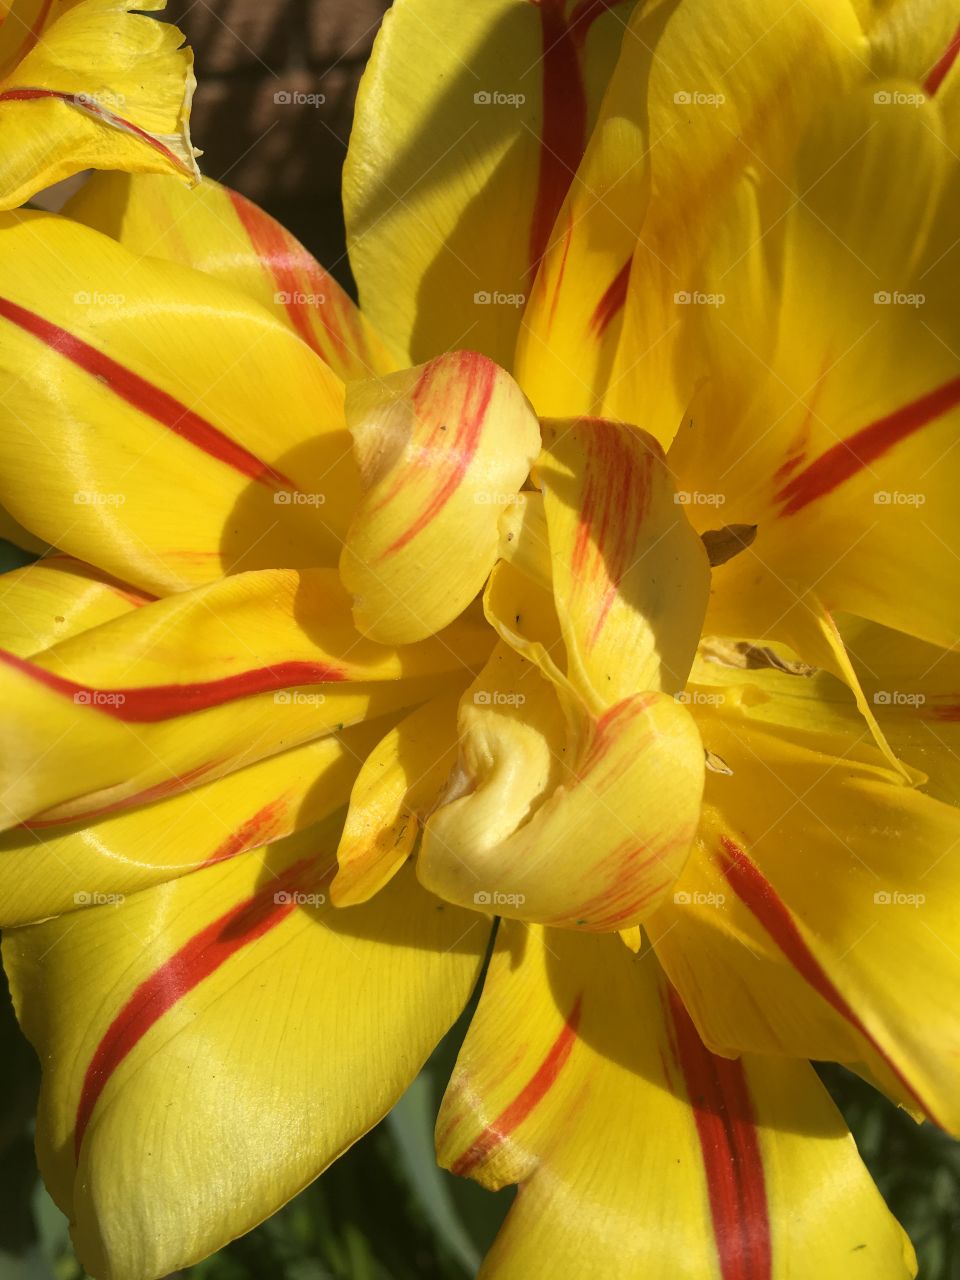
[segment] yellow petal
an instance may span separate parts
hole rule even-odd
[[[779,0],[762,0],[719,8],[710,0],[686,0],[678,4],[636,4],[588,151],[570,191],[528,310],[518,346],[517,377],[542,416],[590,413],[637,423],[667,446],[674,435],[702,369],[702,351],[683,340],[690,312],[714,310],[695,301],[709,293],[732,294],[721,285],[707,291],[699,277],[701,257],[712,241],[725,196],[747,170],[778,192],[785,189],[792,147],[809,118],[845,84],[864,75],[866,43],[851,5],[819,0],[785,9]]]
[[[111,807],[78,823],[67,820],[38,821],[0,835],[0,878],[3,906],[1,921],[3,928],[29,923],[80,908],[121,901],[131,894],[264,845],[321,820],[345,804],[353,780],[367,751],[378,739],[383,723],[357,726],[273,756],[211,782],[168,795],[171,787],[162,783],[135,808]]]
[[[567,673],[590,706],[599,712],[641,690],[659,689],[673,694],[683,688],[699,639],[710,587],[710,569],[704,548],[679,503],[659,445],[644,433],[627,425],[597,420],[552,421],[544,426],[544,448],[535,473],[543,492],[556,607],[566,643]]]
[[[34,0],[15,0],[7,9],[0,46],[0,121],[5,139],[0,169],[0,209],[15,208],[43,188],[87,168],[175,174],[188,182],[200,180],[189,135],[189,111],[195,83],[192,51],[181,47],[183,37],[176,27],[130,11],[133,0],[59,0],[39,7]],[[136,8],[153,12],[164,9],[166,0],[137,0]]]
[[[246,292],[299,335],[345,381],[386,372],[393,367],[376,333],[343,289],[287,230],[246,197],[208,178],[192,190],[168,176],[115,174],[94,175],[64,207],[65,215],[114,237],[137,257],[148,255],[191,266]]]
[[[903,784],[874,749],[865,750],[856,721],[843,732],[839,716],[819,717],[812,705],[802,725],[791,711],[780,724],[766,673],[755,670],[742,690],[727,687],[722,702],[695,707],[705,747],[723,760],[727,773],[708,772],[702,819],[695,852],[667,902],[649,923],[650,936],[709,1044],[725,1052],[756,1051],[863,1063],[893,1093],[953,1132],[960,1128],[957,1096],[960,1031],[953,994],[960,976],[955,902],[960,854],[960,810]]]
[[[960,334],[954,302],[960,258],[953,226],[960,172],[945,143],[935,100],[908,106],[884,99],[905,86],[894,83],[853,95],[811,128],[798,155],[793,183],[807,194],[782,216],[759,205],[757,244],[736,250],[736,238],[719,241],[706,287],[724,277],[732,303],[720,324],[704,325],[701,337],[711,349],[712,372],[669,456],[683,489],[720,501],[723,522],[757,525],[754,544],[714,573],[714,601],[728,633],[756,635],[757,617],[772,636],[783,613],[776,579],[799,594],[814,588],[828,610],[851,611],[946,647],[960,635],[960,594],[944,585],[956,581],[957,455],[954,445],[960,408]],[[691,505],[691,517],[699,528],[716,527],[717,507]]]
[[[359,491],[342,415],[343,386],[327,366],[280,322],[243,294],[191,269],[134,255],[103,235],[52,215],[25,212],[0,218],[0,399],[0,499],[14,517],[58,547],[150,592],[179,590],[242,568],[333,564]]]
[[[364,494],[347,535],[340,562],[341,577],[354,598],[354,618],[365,635],[391,643],[416,641],[440,629],[460,614],[481,589],[497,557],[499,515],[515,499],[540,446],[537,420],[513,380],[483,355],[461,352],[439,357],[420,367],[349,387],[346,410]]]
[[[703,771],[703,752],[692,717],[672,698],[657,692],[639,693],[619,701],[600,717],[587,717],[568,727],[552,682],[503,642],[460,703],[460,759],[444,803],[427,819],[418,864],[419,879],[432,891],[456,903],[477,906],[509,917],[592,930],[622,930],[642,919],[669,888],[684,863],[697,823]]]
[[[348,599],[333,570],[259,572],[239,575],[155,602],[60,644],[31,661],[0,652],[4,707],[1,789],[4,826],[32,818],[78,818],[93,810],[152,799],[158,786],[168,795],[364,719],[416,704],[462,680],[472,664],[480,665],[490,648],[490,628],[467,619],[415,646],[390,648],[365,640],[351,625]]]
[[[33,655],[57,643],[150,602],[150,597],[120,582],[104,577],[91,567],[64,555],[55,555],[5,574],[0,579],[0,647],[19,656]]]
[[[7,511],[0,507],[0,537],[20,548],[41,555],[49,549],[49,544],[45,541],[37,538],[11,517]]]
[[[441,1164],[493,1188],[520,1181],[520,1193],[480,1272],[485,1278],[545,1275],[658,1280],[784,1280],[802,1274],[833,1280],[905,1280],[916,1273],[912,1248],[875,1189],[838,1114],[808,1063],[751,1058],[731,1063],[705,1050],[681,1005],[650,957],[634,957],[617,938],[594,938],[502,924],[481,997],[446,1094],[436,1130]]]
[[[382,1117],[399,1097],[469,997],[487,941],[483,922],[431,901],[408,876],[400,876],[376,902],[341,914],[326,904],[327,882],[317,871],[332,860],[333,842],[313,829],[264,853],[244,856],[110,905],[7,933],[4,956],[19,1017],[45,1065],[37,1133],[42,1172],[54,1197],[71,1219],[74,1244],[87,1271],[106,1280],[148,1280],[197,1261],[273,1213]]]
[[[399,721],[366,757],[353,788],[337,854],[339,869],[331,885],[331,898],[337,906],[347,906],[368,900],[391,878],[413,852],[423,815],[432,807],[456,761],[457,735],[456,711],[462,689],[432,700]]]
[[[459,8],[441,0],[403,0],[391,6],[362,79],[344,175],[344,198],[351,265],[358,282],[362,305],[403,363],[418,363],[452,347],[467,346],[509,367],[533,273],[579,161],[623,33],[627,3],[578,4],[569,0],[532,5],[526,0],[480,0]]]

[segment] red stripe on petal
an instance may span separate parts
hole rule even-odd
[[[789,909],[747,854],[730,838],[722,836],[721,868],[732,889],[765,930],[800,976],[843,1018],[868,1042],[909,1094],[935,1123],[939,1123],[927,1104],[891,1059],[833,983],[806,943]]]
[[[297,488],[288,479],[171,395],[68,331],[8,299],[0,298],[0,316],[35,337],[76,366],[96,379],[126,403],[210,456],[249,478],[274,487]]]
[[[717,1057],[705,1047],[675,990],[669,989],[670,1018],[674,1034],[674,1051],[683,1075],[690,1104],[693,1109],[705,1171],[715,1239],[723,1280],[768,1280],[772,1275],[771,1234],[762,1158],[754,1112],[742,1063]]]
[[[258,258],[278,285],[278,297],[301,338],[322,358],[327,359],[311,322],[311,316],[319,321],[336,355],[342,358],[346,352],[355,356],[364,346],[355,314],[349,303],[337,311],[339,287],[302,245],[278,223],[239,193],[225,189],[237,216]],[[346,324],[352,331],[354,349],[349,349],[341,327]],[[331,323],[329,310],[336,310],[339,324]]]
[[[543,116],[540,139],[539,164],[535,203],[531,223],[529,251],[531,277],[535,274],[546,247],[548,238],[581,158],[586,141],[587,109],[586,96],[578,53],[578,42],[564,16],[564,0],[531,0],[539,8],[541,24],[543,78],[542,95]]]
[[[286,812],[287,797],[283,795],[268,802],[230,834],[200,866],[205,867],[227,860],[239,854],[262,846],[277,837],[278,819]]]
[[[304,861],[290,868],[274,882],[231,909],[193,937],[138,986],[113,1021],[94,1052],[85,1074],[75,1120],[75,1154],[78,1159],[83,1138],[94,1108],[112,1074],[142,1038],[161,1017],[241,949],[264,935],[292,913],[295,907],[292,893],[297,877],[308,863]]]
[[[516,1097],[500,1114],[493,1123],[484,1128],[476,1140],[451,1166],[451,1172],[461,1176],[466,1176],[504,1142],[510,1135],[531,1113],[552,1087],[568,1058],[576,1040],[581,1011],[581,999],[578,995],[562,1029],[534,1074]]]
[[[323,664],[304,661],[291,661],[235,673],[229,676],[203,682],[106,689],[87,686],[58,675],[0,648],[0,662],[19,671],[54,691],[69,697],[77,704],[93,708],[120,721],[139,723],[160,721],[206,709],[243,697],[304,685],[344,681],[347,677],[345,671]]]
[[[601,337],[611,322],[625,305],[632,263],[632,259],[628,259],[599,300],[590,321],[590,328],[597,338]]]
[[[829,493],[912,434],[960,405],[960,376],[860,430],[846,440],[838,442],[797,475],[775,495],[775,500],[784,504],[781,514],[788,517]]]
[[[142,791],[108,804],[101,805],[89,810],[80,811],[69,808],[72,802],[68,801],[20,824],[23,828],[34,830],[85,823],[135,807],[146,805],[187,789],[191,783],[221,766],[224,761],[212,760],[146,788]],[[56,816],[47,817],[43,814],[52,814]]]
[[[415,521],[383,551],[382,559],[397,553],[434,520],[459,487],[469,468],[478,447],[499,371],[493,362],[474,353],[462,352],[458,356],[458,369],[454,392],[463,402],[456,408],[457,420],[452,436],[437,436],[437,431],[446,433],[449,421],[438,421],[434,434],[438,438],[435,448],[428,439],[421,450],[426,466],[435,467],[442,478]],[[440,357],[426,365],[413,394],[413,404],[416,409],[428,399],[433,381],[437,374],[447,375],[450,357]],[[396,496],[401,486],[397,485],[379,505]]]
[[[941,57],[929,72],[924,82],[924,90],[931,95],[935,95],[949,72],[953,66],[960,51],[960,25],[956,31]]]
[[[0,101],[31,101],[49,99],[58,100],[100,120],[113,127],[130,134],[150,147],[183,172],[192,173],[190,167],[178,156],[156,137],[132,122],[105,108],[97,102],[95,94],[71,93],[42,88],[19,88],[0,92]]]

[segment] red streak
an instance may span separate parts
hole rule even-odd
[[[445,466],[447,473],[413,522],[383,551],[383,560],[398,552],[434,520],[459,487],[472,461],[480,440],[499,371],[493,362],[475,353],[461,351],[453,391],[462,401],[448,405],[431,403],[431,387],[436,376],[449,377],[449,357],[439,357],[426,365],[413,395],[414,407],[425,416],[436,418],[434,430],[424,443],[422,452],[432,466],[439,460]],[[447,408],[451,411],[449,417],[456,419],[456,427],[450,440],[443,433],[450,420],[443,413]]]
[[[862,1035],[918,1104],[935,1123],[939,1123],[927,1104],[887,1054],[834,985],[804,940],[790,911],[757,867],[734,841],[723,835],[722,840],[721,868],[732,889],[745,904],[799,974],[833,1009]]]
[[[337,354],[342,356],[347,348],[344,335],[337,326],[331,323],[324,303],[319,302],[312,304],[298,299],[298,295],[309,294],[331,301],[339,295],[339,288],[302,245],[278,223],[253,203],[235,191],[226,189],[233,208],[260,262],[269,271],[285,298],[283,303],[292,323],[303,340],[324,359],[324,354],[310,319],[312,315],[318,319]]]
[[[39,340],[105,385],[122,400],[207,454],[249,478],[274,487],[297,488],[288,479],[172,396],[68,331],[7,299],[0,297],[0,315]]]
[[[543,116],[540,139],[539,168],[536,196],[531,225],[529,252],[532,277],[540,263],[552,228],[583,153],[586,140],[587,116],[586,96],[578,53],[578,40],[564,17],[564,0],[534,0],[540,11],[542,40],[543,86],[542,92]],[[580,29],[585,33],[584,15],[580,21]]]
[[[581,1011],[582,998],[578,996],[562,1029],[543,1060],[527,1083],[508,1106],[503,1110],[493,1123],[484,1128],[476,1140],[451,1166],[451,1172],[464,1177],[503,1143],[517,1127],[527,1118],[553,1085],[567,1060],[576,1040]]]
[[[278,816],[284,812],[286,797],[282,796],[270,801],[257,811],[219,845],[215,850],[200,866],[204,867],[227,860],[239,854],[260,846],[277,837],[276,822]]]
[[[291,900],[277,903],[276,897],[285,890],[288,897],[306,863],[302,862],[288,869],[280,878],[232,908],[194,936],[138,986],[112,1022],[93,1054],[85,1075],[75,1120],[75,1155],[78,1159],[84,1134],[95,1106],[111,1075],[146,1033],[164,1014],[241,949],[265,934],[289,915],[297,905]]]
[[[772,1274],[772,1248],[763,1164],[752,1104],[742,1063],[717,1057],[705,1047],[676,992],[671,988],[668,996],[675,1039],[675,1050],[694,1115],[705,1169],[714,1233],[723,1280],[769,1280]]]
[[[130,132],[182,171],[189,172],[189,167],[172,151],[153,135],[126,119],[100,106],[92,95],[74,94],[48,89],[22,88],[8,90],[0,93],[0,101],[32,101],[46,99],[58,100],[105,121],[106,123]]]
[[[929,72],[924,83],[924,89],[930,96],[935,95],[952,67],[960,50],[960,28],[959,26],[941,57]]]
[[[960,376],[860,430],[848,439],[837,443],[809,465],[775,495],[775,500],[784,503],[782,515],[789,516],[832,491],[864,467],[869,465],[901,441],[960,404]]]
[[[85,811],[73,811],[64,816],[51,818],[37,817],[21,823],[22,827],[33,830],[84,823],[135,807],[148,804],[186,789],[192,782],[220,765],[223,761],[215,760],[200,765],[115,802]],[[62,804],[55,808],[64,808]]]
[[[597,338],[601,337],[614,318],[625,305],[627,295],[632,259],[628,259],[597,303],[596,307],[590,321],[590,328]]]
[[[138,723],[159,721],[217,706],[235,699],[296,686],[341,681],[347,678],[343,671],[323,664],[304,661],[291,661],[235,673],[218,679],[193,683],[102,689],[77,683],[0,648],[0,662],[19,671],[54,691],[121,721]]]

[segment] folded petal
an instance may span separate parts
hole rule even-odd
[[[754,670],[741,688],[727,687],[721,700],[694,707],[705,747],[723,761],[726,771],[708,773],[697,845],[671,896],[648,923],[653,944],[709,1045],[725,1053],[764,1052],[862,1063],[891,1093],[953,1132],[959,1128],[957,1063],[960,1059],[960,1027],[953,993],[960,976],[960,948],[955,907],[960,856],[960,810],[903,783],[869,744],[856,722],[846,727],[835,709],[801,723],[794,710],[779,716],[773,687],[788,678]]]
[[[624,929],[642,919],[668,890],[683,865],[696,827],[704,768],[702,748],[692,719],[682,705],[661,692],[643,692],[614,703],[603,715],[567,722],[553,684],[533,665],[501,642],[460,705],[460,759],[443,802],[427,820],[417,867],[421,881],[432,891],[456,903],[476,906],[518,919],[600,931]]]
[[[326,905],[327,881],[317,870],[332,861],[333,843],[314,828],[261,854],[249,854],[110,905],[6,933],[4,957],[19,1018],[44,1063],[37,1136],[44,1181],[71,1220],[74,1245],[88,1272],[108,1280],[147,1280],[195,1262],[273,1213],[388,1112],[463,1007],[479,970],[488,932],[480,918],[437,906],[408,876],[400,876],[374,903],[341,914]]]
[[[535,475],[543,491],[555,601],[566,645],[567,673],[597,712],[641,690],[659,689],[673,694],[683,688],[698,644],[710,588],[710,572],[706,552],[677,498],[660,446],[649,435],[627,425],[590,419],[550,422],[544,426],[544,448]]]
[[[16,519],[60,548],[148,592],[179,590],[239,569],[333,564],[359,491],[342,418],[342,382],[288,328],[243,294],[196,271],[133,254],[103,235],[51,214],[7,214],[0,225],[0,425],[0,500]]]
[[[903,105],[904,83],[889,82],[887,87],[854,94],[812,126],[797,156],[794,184],[807,194],[784,212],[757,205],[757,244],[737,250],[735,238],[718,241],[705,288],[718,288],[721,278],[732,301],[721,322],[703,325],[701,338],[710,347],[711,372],[669,457],[682,488],[699,497],[690,516],[701,530],[732,522],[758,526],[752,547],[715,571],[710,627],[722,633],[778,636],[783,585],[797,597],[814,588],[827,609],[854,612],[947,648],[960,634],[960,594],[946,585],[957,582],[956,542],[958,454],[955,444],[960,398],[960,334],[954,302],[960,259],[953,226],[960,172],[946,144],[935,99]]]
[[[393,367],[378,336],[346,292],[295,237],[249,199],[207,177],[193,190],[165,175],[94,174],[64,208],[65,215],[112,236],[137,256],[150,255],[196,268],[246,292],[287,324],[345,381],[386,372]]]
[[[364,639],[351,624],[349,601],[333,570],[269,571],[239,575],[155,602],[62,643],[29,661],[0,651],[0,669],[5,709],[0,793],[5,827],[35,817],[76,819],[120,805],[135,804],[179,791],[198,780],[210,781],[243,766],[361,720],[419,703],[456,683],[489,652],[490,632],[480,621],[461,620],[444,633],[414,646],[387,648]]]
[[[480,351],[509,367],[526,295],[568,186],[573,178],[622,36],[627,4],[573,0],[481,0],[466,7],[443,0],[402,0],[390,8],[362,80],[344,175],[344,198],[351,265],[358,282],[362,306],[404,363],[417,363],[459,345]]]
[[[134,807],[108,806],[78,822],[67,820],[39,820],[0,835],[0,925],[5,928],[30,923],[81,908],[122,901],[131,894],[254,849],[316,823],[343,806],[366,752],[376,743],[384,724],[360,725],[277,754],[204,785],[190,786],[169,795],[181,780],[159,784]]]
[[[456,762],[457,736],[457,707],[462,689],[432,700],[400,720],[367,755],[354,785],[337,853],[338,871],[331,885],[331,898],[337,906],[347,906],[368,900],[396,873],[414,850],[423,817],[431,810]]]
[[[63,555],[54,555],[0,576],[0,647],[18,656],[30,656],[66,639],[150,602],[151,598],[129,586],[100,574],[90,566]]]
[[[916,1273],[912,1249],[869,1178],[844,1124],[808,1063],[749,1058],[736,1063],[715,1057],[702,1045],[681,1004],[649,956],[636,957],[616,938],[590,938],[503,923],[481,997],[444,1100],[436,1130],[441,1164],[493,1188],[518,1181],[523,1187],[480,1272],[483,1277],[538,1275],[561,1271],[568,1276],[700,1280],[783,1280],[794,1275],[902,1280]]]
[[[132,10],[133,0],[59,0],[39,6],[34,0],[16,0],[8,6],[0,46],[0,120],[5,141],[0,167],[0,209],[15,208],[43,188],[87,168],[173,174],[188,182],[200,180],[189,135],[190,104],[195,85],[192,50],[182,47],[183,36],[177,28]],[[166,0],[137,0],[136,8],[152,12],[164,9]]]
[[[390,643],[403,643],[427,637],[457,617],[480,591],[497,557],[499,515],[522,487],[541,444],[538,423],[512,378],[487,358],[467,351],[439,357],[420,367],[350,386],[345,408],[364,493],[347,535],[340,561],[341,577],[354,598],[354,618],[364,635]]]

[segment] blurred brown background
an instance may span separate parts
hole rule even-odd
[[[358,81],[389,0],[221,0],[210,5],[203,0],[170,0],[164,15],[179,26],[194,49],[198,84],[192,119],[193,143],[204,151],[200,166],[205,175],[223,181],[260,203],[294,232],[341,281],[349,281],[340,204],[340,180]]]

